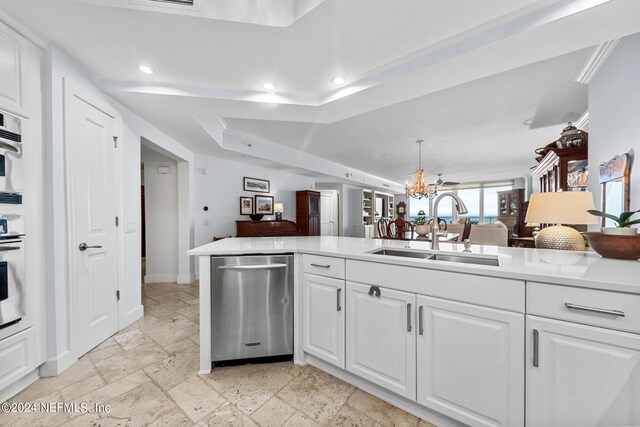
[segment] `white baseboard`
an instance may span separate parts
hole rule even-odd
[[[190,284],[194,282],[196,277],[195,274],[188,274],[186,275],[178,275],[177,278],[177,283],[180,284]]]
[[[143,305],[139,305],[123,315],[120,320],[119,325],[119,331],[124,329],[136,321],[143,317],[144,313],[144,309]]]
[[[177,275],[167,274],[163,274],[165,275],[145,275],[144,278],[144,283],[157,283],[170,282],[172,283],[177,282]]]
[[[54,357],[47,360],[44,364],[40,366],[40,376],[45,377],[50,377],[58,375],[67,369],[71,366],[78,360],[69,350],[65,350],[65,351]]]
[[[0,402],[4,402],[6,401],[20,392],[40,378],[38,367],[21,378],[0,391]]]

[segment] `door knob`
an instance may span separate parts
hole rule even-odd
[[[87,249],[98,248],[102,248],[102,246],[100,245],[89,246],[84,242],[80,244],[78,248],[79,248],[80,251],[86,251]]]

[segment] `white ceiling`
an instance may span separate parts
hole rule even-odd
[[[224,118],[228,129],[221,135],[250,133],[268,142],[400,182],[417,166],[416,138],[425,138],[425,167],[430,171],[444,173],[447,180],[468,181],[509,178],[526,174],[534,156],[533,150],[556,138],[565,120],[579,116],[586,110],[586,86],[573,82],[599,43],[640,31],[640,2],[633,0],[446,0],[324,0],[283,27],[267,26],[147,10],[96,5],[104,0],[2,0],[0,8],[72,55],[101,82],[103,90],[197,153],[239,157],[199,125],[198,117]],[[265,93],[260,84],[264,81],[274,81],[278,86],[274,94]],[[151,76],[141,74],[136,67],[143,62],[157,71]],[[329,81],[338,74],[346,77],[347,83],[339,89]]]

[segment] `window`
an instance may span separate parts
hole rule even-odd
[[[428,197],[420,199],[410,199],[409,210],[409,221],[415,221],[417,217],[420,210],[424,210],[427,217],[429,217],[430,211],[430,202]]]
[[[452,206],[453,208],[453,198],[447,197],[439,202],[438,209],[438,217],[445,220],[448,223],[452,223],[453,217],[452,215],[453,211]],[[439,195],[447,193],[451,193],[451,191],[439,191],[438,193]]]
[[[488,187],[484,188],[484,223],[489,224],[493,223],[497,220],[498,212],[498,197],[497,193],[503,191],[508,191],[512,189],[512,186],[502,186],[498,187]]]
[[[458,214],[457,216],[458,220],[466,219],[468,218],[472,224],[476,224],[480,223],[481,213],[481,197],[480,199],[481,192],[481,188],[472,188],[470,189],[461,189],[457,191],[458,196],[462,199],[466,206],[469,212],[466,214]]]

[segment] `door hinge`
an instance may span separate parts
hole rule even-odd
[[[119,218],[117,215],[115,218],[115,226],[118,227],[119,225]]]
[[[118,289],[116,292],[116,298],[118,302],[120,299],[120,292]]]
[[[114,148],[117,148],[118,141],[118,137],[117,136],[113,136],[114,146]]]

